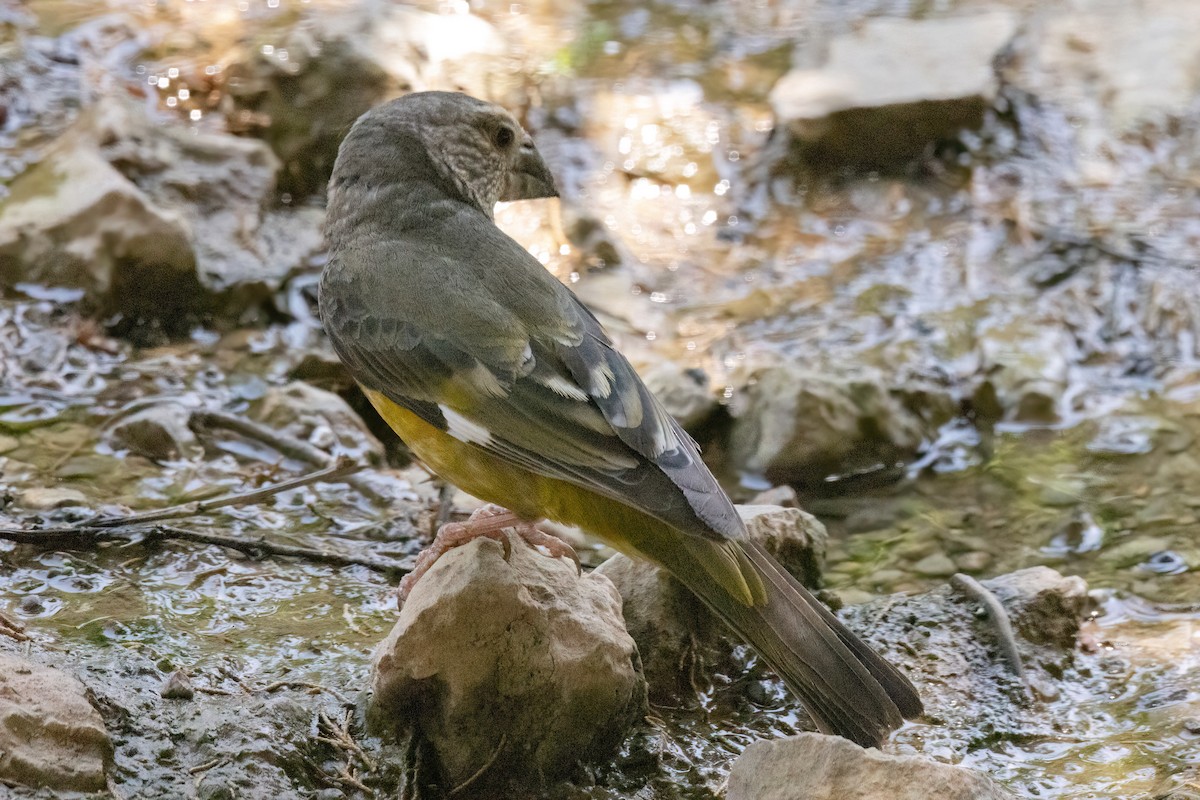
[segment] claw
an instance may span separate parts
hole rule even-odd
[[[512,553],[511,541],[505,530],[510,529],[524,541],[535,548],[542,547],[554,558],[567,557],[574,562],[578,575],[582,575],[582,565],[577,553],[569,544],[558,537],[538,528],[535,523],[520,519],[512,512],[495,505],[490,504],[475,510],[466,522],[445,524],[440,528],[431,545],[419,554],[412,571],[403,577],[397,589],[398,604],[402,605],[416,583],[433,565],[440,556],[452,549],[480,537],[487,537],[500,542],[503,548],[505,562],[509,561]]]

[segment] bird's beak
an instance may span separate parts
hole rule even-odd
[[[536,149],[530,136],[526,134],[521,146],[520,152],[516,166],[510,176],[508,187],[499,200],[506,202],[540,198],[558,197],[558,193],[553,176],[540,154]]]

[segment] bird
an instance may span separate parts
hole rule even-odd
[[[923,712],[920,697],[907,677],[860,639],[748,536],[734,505],[702,460],[698,446],[655,398],[591,312],[567,287],[493,222],[496,203],[558,196],[554,178],[531,137],[505,108],[461,93],[430,91],[407,94],[369,110],[356,121],[341,143],[329,183],[325,231],[330,254],[319,283],[319,311],[332,346],[369,401],[421,462],[437,475],[489,504],[465,522],[444,526],[417,565],[420,571],[447,548],[506,528],[559,556],[571,549],[536,527],[543,520],[577,526],[631,557],[647,559],[672,574],[758,653],[802,702],[819,730],[877,747],[900,725]]]

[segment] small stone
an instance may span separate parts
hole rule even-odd
[[[965,768],[941,763],[921,756],[901,756],[886,754],[872,748],[868,750],[840,737],[811,733],[804,733],[794,737],[753,742],[734,763],[728,779],[727,800],[1015,800],[1013,796],[984,775]]]
[[[108,438],[114,449],[127,449],[133,453],[157,461],[176,459],[189,455],[198,446],[195,434],[188,426],[190,411],[180,403],[155,403],[120,419],[109,429]]]
[[[1058,507],[1072,507],[1077,505],[1083,500],[1086,489],[1082,482],[1074,481],[1065,481],[1060,483],[1044,485],[1039,492],[1038,500],[1043,506]]]
[[[935,437],[942,420],[936,413],[927,418],[909,409],[880,371],[864,367],[836,375],[810,370],[790,363],[758,368],[744,377],[745,387],[737,391],[729,408],[734,420],[730,435],[730,466],[746,478],[764,476],[773,483],[822,483],[828,475],[875,467],[916,453],[923,443]]]
[[[1200,736],[1200,718],[1192,717],[1185,720],[1184,721],[1182,726],[1184,731],[1189,734],[1195,736]]]
[[[798,508],[800,504],[796,491],[793,487],[786,485],[780,485],[759,493],[750,501],[750,505],[758,505],[777,506],[787,508]]]
[[[844,522],[847,532],[853,534],[870,532],[890,528],[895,524],[897,516],[896,509],[885,505],[873,505],[851,513]]]
[[[619,595],[607,577],[594,573],[579,577],[574,564],[545,556],[516,539],[507,560],[498,541],[478,539],[444,554],[413,589],[402,608],[397,625],[375,651],[370,716],[376,726],[389,731],[418,730],[449,786],[457,786],[477,774],[472,790],[493,796],[534,793],[548,780],[564,778],[577,764],[609,757],[645,710],[646,693],[636,648],[622,621]]]
[[[953,560],[943,553],[934,553],[915,563],[912,568],[914,572],[921,576],[931,578],[948,577],[958,572],[958,568]]]
[[[1021,570],[984,581],[985,585],[1005,605],[1014,628],[1023,638],[1036,645],[1047,645],[1065,650],[1072,650],[1083,618],[1092,604],[1084,580],[1076,576],[1065,576],[1047,567],[1040,566]]]
[[[1,434],[0,435],[0,454],[4,454],[15,450],[19,445],[19,440],[13,437]]]
[[[878,595],[871,592],[856,588],[847,588],[845,589],[839,589],[837,593],[842,607],[864,604],[876,599]]]
[[[907,577],[907,573],[898,569],[887,568],[877,570],[866,577],[869,583],[881,589],[885,589],[901,582]]]
[[[160,690],[161,696],[166,699],[175,699],[190,700],[195,696],[195,691],[191,681],[187,674],[181,670],[175,670],[168,678]]]
[[[978,573],[986,570],[993,560],[992,554],[985,551],[972,551],[958,555],[954,560],[959,572],[974,573]]]
[[[362,418],[339,395],[299,381],[293,381],[285,386],[269,388],[253,415],[254,419],[334,454],[343,455],[373,463],[382,463],[384,447],[366,425]]]
[[[32,487],[22,491],[17,504],[28,510],[45,511],[64,507],[88,505],[88,497],[78,490],[64,487]]]
[[[105,770],[112,758],[113,748],[101,717],[88,701],[86,687],[64,671],[38,665],[17,657],[0,655],[0,783],[13,783],[26,786],[85,792],[103,791],[106,786]]]

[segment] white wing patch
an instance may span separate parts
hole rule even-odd
[[[607,398],[611,393],[614,379],[614,375],[607,363],[602,363],[590,368],[589,375],[592,392],[599,398]]]
[[[487,428],[465,417],[442,403],[438,405],[447,424],[447,432],[455,438],[463,442],[481,445],[486,445],[490,443],[492,438]]]
[[[495,398],[501,398],[507,395],[508,390],[491,371],[482,362],[477,362],[469,372],[463,383],[475,390],[482,390],[485,395]]]
[[[547,377],[536,376],[534,380],[563,397],[582,402],[586,402],[590,396],[571,381],[557,374],[553,374]]]

